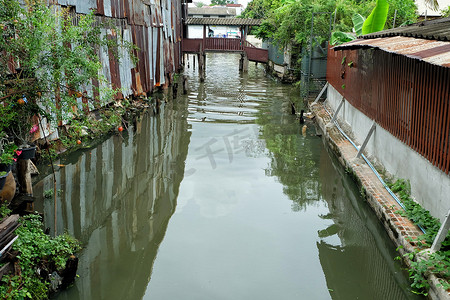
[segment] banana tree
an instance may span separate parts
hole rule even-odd
[[[367,19],[359,14],[355,14],[352,18],[353,23],[356,34],[358,36],[375,32],[383,30],[384,26],[386,22],[388,13],[389,5],[386,0],[377,0],[376,5]],[[331,41],[333,45],[342,43],[347,42],[355,38],[350,34],[344,34],[341,32],[335,31],[337,32],[333,32]]]
[[[383,30],[385,23],[386,23],[389,7],[387,0],[377,0],[375,8],[373,9],[371,13],[368,17],[364,22],[362,28],[362,34],[364,35]]]

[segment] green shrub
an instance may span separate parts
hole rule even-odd
[[[19,237],[12,246],[12,249],[19,251],[18,260],[19,274],[15,275],[4,275],[0,287],[0,293],[4,299],[47,299],[49,291],[49,283],[47,279],[40,276],[44,270],[51,274],[54,271],[62,271],[65,267],[68,258],[76,252],[80,250],[80,245],[78,241],[66,233],[53,238],[45,234],[42,229],[41,217],[38,215],[29,215],[20,219],[21,226],[15,231]]]

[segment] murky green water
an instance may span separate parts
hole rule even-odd
[[[64,191],[59,196],[57,210],[57,232],[67,230],[83,241],[85,248],[80,254],[79,277],[74,286],[56,297],[60,299],[296,299],[412,299],[407,278],[393,259],[396,255],[394,247],[353,184],[327,151],[311,123],[303,136],[297,120],[291,115],[289,101],[298,101],[298,91],[267,78],[262,67],[251,63],[248,74],[238,73],[238,56],[226,54],[212,54],[207,57],[206,81],[200,85],[192,68],[186,70],[191,88],[189,95],[166,104],[159,116],[143,118],[128,135],[112,137],[94,149],[63,160],[57,174],[58,187]],[[53,200],[44,200],[42,205],[47,225],[53,228]],[[37,196],[52,187],[52,178],[48,175],[34,187]]]

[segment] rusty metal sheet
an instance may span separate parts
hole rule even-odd
[[[149,27],[148,30],[148,47],[147,52],[149,64],[148,68],[149,78],[149,84],[152,86],[154,86],[154,67],[153,48],[154,41],[153,36],[153,28]]]
[[[163,32],[162,33],[163,29],[161,28],[159,28],[159,33],[158,40],[160,41],[159,46],[159,85],[164,85],[165,83],[165,71],[164,58],[165,56],[164,49]]]
[[[140,50],[135,53],[139,60],[135,65],[125,48],[118,49],[122,56],[119,62],[109,50],[99,49],[99,58],[102,65],[101,74],[106,78],[107,82],[100,82],[94,79],[91,83],[80,89],[87,96],[78,98],[76,107],[73,107],[74,111],[81,110],[90,111],[115,100],[105,98],[105,94],[98,90],[107,85],[121,89],[120,97],[128,97],[135,95],[145,95],[152,91],[155,86],[168,84],[167,78],[171,72],[179,70],[181,65],[182,16],[186,14],[186,7],[178,0],[53,0],[55,13],[63,6],[72,6],[74,14],[88,14],[93,9],[96,13],[96,24],[103,24],[108,17],[115,24],[123,39],[138,46]],[[57,129],[44,122],[46,136],[54,135],[50,138],[57,138]],[[116,33],[108,29],[103,29],[101,35],[115,37]],[[92,101],[91,98],[100,97],[102,101]],[[39,133],[41,138],[43,133]]]
[[[97,7],[96,14],[104,16],[105,15],[104,4],[104,0],[97,0]]]
[[[163,26],[162,19],[160,2],[158,1],[156,1],[154,5],[151,6],[152,25],[152,27],[159,27]]]
[[[125,4],[126,6],[128,2],[123,0],[110,0],[111,6],[111,14],[113,18],[124,18],[126,17],[125,8]]]
[[[110,82],[113,89],[121,89],[120,71],[118,59],[115,55],[113,51],[113,49],[108,49],[109,62],[110,72],[110,78],[109,82]],[[117,34],[116,30],[109,29],[107,32],[108,36],[108,39],[115,40],[117,41]],[[122,93],[120,92],[116,95],[116,99],[122,99],[123,97]],[[120,49],[114,49],[118,51]]]
[[[150,27],[152,26],[151,15],[151,10],[150,5],[145,4],[144,6],[145,8],[143,12],[144,13],[144,17],[145,25],[146,27]]]
[[[420,39],[408,37],[397,36],[395,37],[391,37],[371,39],[360,39],[334,47],[334,50],[365,48],[377,48],[390,53],[394,53],[416,59],[422,60],[435,65],[450,67],[450,42]]]
[[[103,6],[104,16],[111,17],[112,17],[111,4],[111,0],[103,0]]]
[[[125,48],[121,48],[120,73],[120,78],[122,89],[122,93],[124,97],[128,97],[132,95],[132,88],[131,69],[135,67],[132,62],[131,58],[128,52]],[[127,28],[122,28],[122,34],[123,40],[129,43],[133,42],[132,41],[131,30]]]
[[[114,99],[108,99],[104,96],[106,96],[104,92],[102,92],[103,88],[108,86],[109,84],[110,86],[111,78],[110,58],[109,55],[108,50],[104,49],[104,47],[100,47],[99,52],[99,56],[100,62],[102,65],[102,74],[105,78],[107,82],[101,82],[99,83],[100,91],[100,105],[105,105],[109,103],[107,102]],[[101,32],[102,35],[105,36],[108,34],[106,29],[102,29]]]
[[[135,70],[136,78],[136,85],[134,88],[138,95],[141,94],[150,92],[152,90],[152,86],[150,84],[150,79],[149,58],[147,53],[148,49],[148,27],[133,25],[135,26],[131,26],[133,34],[133,40],[134,44],[138,46],[140,50],[139,50],[137,54],[138,60]]]
[[[159,70],[159,61],[156,59],[159,58],[158,53],[159,46],[158,42],[159,42],[158,38],[159,32],[159,28],[155,27],[152,27],[152,51],[153,65],[152,72],[153,84],[156,85],[159,80]],[[158,74],[156,71],[158,68]]]
[[[130,10],[131,16],[130,14],[131,24],[144,26],[145,24],[144,10],[149,8],[140,0],[129,0]]]

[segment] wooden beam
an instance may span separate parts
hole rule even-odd
[[[31,195],[33,194],[31,178],[31,171],[30,160],[28,159],[24,160],[20,158],[17,162],[18,169],[17,170],[17,174],[19,185],[19,192],[22,193],[26,194]]]

